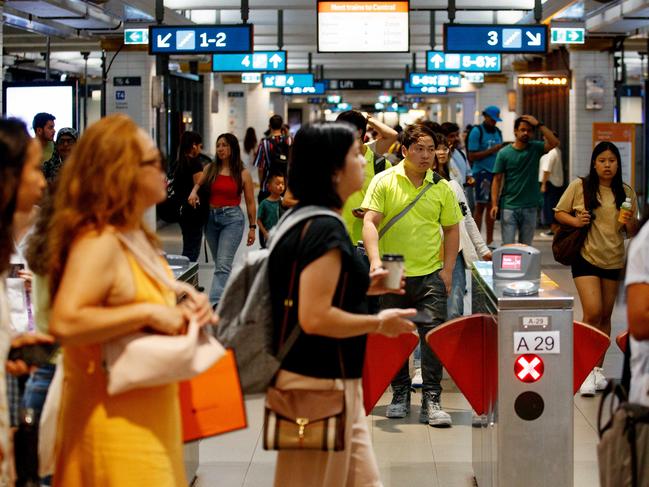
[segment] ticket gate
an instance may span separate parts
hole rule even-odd
[[[472,271],[472,303],[474,315],[450,321],[430,332],[427,341],[481,419],[472,430],[472,452],[474,473],[478,487],[538,487],[552,485],[567,487],[573,486],[573,396],[589,372],[606,351],[610,342],[607,337],[593,328],[573,321],[573,297],[561,291],[556,284],[539,271],[538,278],[533,280],[534,292],[515,295],[519,289],[530,290],[529,286],[511,286],[512,282],[494,279],[492,263],[476,262]],[[574,340],[578,340],[579,347],[574,347]]]

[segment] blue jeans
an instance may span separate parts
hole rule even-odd
[[[45,400],[57,366],[52,364],[48,364],[39,367],[33,372],[26,383],[24,395],[22,399],[22,407],[26,408],[30,408],[34,410],[36,418],[40,418]]]
[[[503,245],[516,243],[516,232],[518,229],[519,235],[518,243],[528,245],[532,244],[537,221],[537,207],[531,208],[502,209],[501,221],[502,237],[502,241]]]
[[[425,276],[406,278],[405,295],[399,295],[389,294],[381,296],[381,308],[407,308],[411,307],[428,311],[434,319],[430,325],[417,324],[418,333],[420,338],[422,375],[423,381],[423,391],[441,393],[442,389],[441,384],[443,369],[442,364],[439,359],[430,348],[425,340],[425,335],[446,320],[446,290],[438,271]],[[396,374],[391,383],[394,391],[407,389],[411,388],[411,379],[409,373],[408,360],[406,360],[400,371]]]
[[[218,305],[226,283],[232,269],[232,264],[237,250],[243,237],[244,225],[244,217],[241,207],[231,207],[211,208],[205,230],[205,236],[215,264],[214,274],[209,295],[210,303],[214,306]]]
[[[452,276],[452,281],[451,290],[447,300],[447,320],[451,320],[464,314],[464,298],[466,291],[466,278],[464,258],[462,252],[460,252],[457,257]]]

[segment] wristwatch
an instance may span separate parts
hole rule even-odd
[[[249,229],[256,229],[257,227],[257,225],[255,224],[251,224],[250,226],[249,224]]]

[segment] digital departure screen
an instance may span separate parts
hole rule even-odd
[[[318,52],[409,52],[409,1],[328,1],[318,0],[317,6],[318,12]]]
[[[522,254],[502,254],[501,263],[501,270],[521,271],[522,267]]]

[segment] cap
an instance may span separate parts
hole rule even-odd
[[[62,128],[58,131],[56,139],[56,142],[58,142],[62,136],[67,136],[73,138],[76,142],[78,139],[78,133],[74,128],[66,127],[67,128]]]
[[[483,115],[487,115],[488,116],[497,122],[501,122],[502,120],[500,117],[500,110],[498,107],[494,106],[488,106],[482,111]]]

